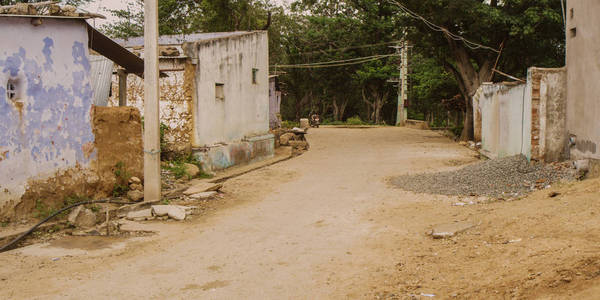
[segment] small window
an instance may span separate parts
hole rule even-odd
[[[259,70],[255,68],[253,68],[252,71],[252,82],[253,84],[257,84],[257,75]]]
[[[17,89],[16,82],[12,80],[9,80],[6,88],[7,98],[10,100],[16,100],[17,98]]]
[[[573,28],[571,28],[570,31],[571,38],[572,38],[576,37],[577,33],[577,28],[575,27]]]
[[[224,84],[222,83],[216,83],[215,86],[215,96],[216,100],[221,100],[222,102],[225,98],[224,91]]]

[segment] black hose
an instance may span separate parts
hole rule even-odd
[[[86,201],[76,203],[63,208],[55,212],[34,226],[26,232],[22,234],[6,245],[0,248],[0,253],[10,250],[15,244],[34,231],[40,226],[63,212],[78,206],[82,205],[86,205],[100,203],[108,203],[119,204],[123,205],[136,204],[131,202],[121,202],[113,201],[113,199],[102,199],[98,200]]]

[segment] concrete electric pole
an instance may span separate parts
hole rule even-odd
[[[392,47],[395,48],[400,58],[399,72],[398,87],[398,108],[397,113],[396,126],[404,126],[407,119],[407,111],[405,108],[405,103],[408,98],[408,51],[409,47],[407,42],[403,41],[399,45]]]
[[[159,101],[160,97],[159,86],[158,42],[158,0],[144,0],[144,39],[145,43],[144,48],[144,201],[153,201],[160,200],[161,194],[161,183],[160,164]]]

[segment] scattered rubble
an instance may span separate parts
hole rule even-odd
[[[134,221],[138,221],[151,220],[153,216],[151,207],[147,209],[145,209],[136,211],[132,211],[128,213],[127,214],[126,219]]]
[[[183,192],[183,194],[188,196],[197,194],[205,192],[216,191],[217,191],[223,187],[223,184],[205,182],[199,181],[201,182],[197,182]]]
[[[82,205],[81,205],[72,210],[68,217],[68,222],[79,228],[87,228],[92,227],[96,225],[96,215],[91,210],[86,208]]]
[[[467,221],[457,222],[445,224],[441,224],[434,227],[429,233],[434,239],[439,239],[452,237],[459,233],[463,232],[475,226],[475,224]]]
[[[553,183],[563,180],[573,180],[577,177],[575,169],[568,163],[556,163],[545,165],[541,163],[529,163],[524,156],[514,156],[504,158],[489,160],[470,165],[455,171],[400,176],[391,179],[391,184],[398,188],[413,192],[449,195],[484,196],[507,199],[521,196],[536,189],[548,188]]]
[[[208,199],[217,195],[219,193],[215,191],[208,191],[210,192],[205,192],[189,195],[190,198],[195,199]]]
[[[143,191],[137,190],[130,190],[127,194],[127,198],[134,202],[139,202],[143,200],[144,196],[144,195]]]
[[[289,142],[294,140],[296,137],[297,136],[293,133],[291,131],[280,136],[280,145],[283,146],[289,146]]]

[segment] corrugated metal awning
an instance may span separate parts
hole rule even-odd
[[[140,58],[111,39],[98,31],[86,22],[89,39],[89,48],[108,58],[125,69],[127,73],[132,73],[142,77],[144,72],[144,61]]]

